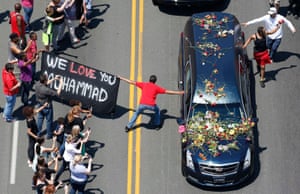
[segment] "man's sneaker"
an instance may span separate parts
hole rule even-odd
[[[5,121],[9,123],[11,122],[15,122],[17,120],[14,118],[10,119],[6,118]]]
[[[263,89],[265,86],[264,80],[260,80],[260,85]]]
[[[130,127],[129,129],[126,125],[125,127],[125,131],[126,133],[130,131]]]

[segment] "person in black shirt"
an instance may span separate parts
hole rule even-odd
[[[33,109],[35,108],[31,106],[25,106],[22,111],[24,116],[26,117],[27,130],[28,140],[29,140],[27,152],[28,158],[28,163],[29,167],[32,167],[32,164],[34,156],[34,146],[37,141],[37,140],[39,137],[39,133],[35,118],[34,116],[48,105],[48,103],[45,103],[45,104],[41,106],[37,109]]]
[[[266,37],[267,35],[275,33],[280,27],[281,23],[279,23],[276,28],[269,32],[267,32],[263,26],[259,26],[257,29],[257,33],[251,35],[247,40],[243,46],[243,48],[246,48],[248,44],[252,41],[254,41],[254,49],[253,54],[255,59],[257,63],[257,68],[260,73],[260,83],[261,87],[265,87],[265,85],[264,83],[266,79],[265,78],[265,65],[267,64],[271,64],[272,62],[271,58],[270,60],[269,51],[266,42]]]

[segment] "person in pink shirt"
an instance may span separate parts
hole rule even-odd
[[[36,32],[32,31],[29,34],[29,39],[27,43],[27,47],[28,47],[26,51],[27,60],[29,61],[33,59],[34,58],[38,58],[35,60],[33,60],[32,64],[31,62],[32,74],[32,85],[35,79],[36,69],[36,63],[35,61],[39,59],[39,55],[38,55],[42,50],[38,50],[37,47],[37,36]]]
[[[167,90],[155,84],[157,80],[157,79],[156,75],[151,75],[149,79],[149,82],[138,82],[130,80],[120,76],[118,76],[120,79],[130,84],[132,84],[136,86],[142,90],[141,99],[140,97],[140,102],[136,111],[125,128],[125,132],[127,132],[132,128],[136,121],[139,115],[140,114],[145,110],[149,110],[154,111],[154,123],[153,123],[156,129],[162,128],[161,127],[160,112],[159,108],[156,104],[156,98],[158,94],[175,94],[180,95],[184,94],[184,91],[179,91]]]
[[[27,25],[26,26],[26,30],[24,30],[28,33],[31,29],[30,25],[30,21],[33,11],[34,4],[34,0],[21,0],[21,4],[23,8],[24,14],[24,19]]]

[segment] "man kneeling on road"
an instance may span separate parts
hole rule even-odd
[[[142,90],[141,99],[140,97],[140,102],[136,111],[125,128],[125,132],[127,132],[132,128],[136,121],[139,115],[140,114],[145,110],[149,110],[154,111],[154,125],[157,129],[161,128],[160,113],[159,107],[156,104],[156,98],[158,94],[173,94],[180,95],[184,94],[184,91],[179,91],[167,90],[155,84],[157,80],[157,79],[156,75],[151,75],[149,81],[150,82],[138,82],[127,79],[120,76],[118,76],[120,79],[128,83],[136,86]]]

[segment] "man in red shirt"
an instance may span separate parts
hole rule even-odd
[[[3,118],[4,118],[6,122],[12,122],[13,120],[12,114],[14,106],[15,106],[17,93],[18,93],[18,90],[21,84],[21,82],[18,82],[13,72],[14,70],[14,64],[8,63],[5,66],[5,68],[3,68],[2,73],[3,91],[6,99],[6,103],[3,112]]]
[[[24,48],[21,49],[24,49],[26,44],[25,29],[27,24],[26,23],[22,14],[21,13],[22,6],[20,3],[16,3],[14,6],[14,11],[12,12],[10,12],[9,18],[10,18],[9,22],[11,25],[11,33],[16,33],[20,37],[22,42],[21,43]]]
[[[154,125],[157,129],[161,128],[160,113],[159,107],[156,104],[156,98],[158,94],[175,94],[180,95],[184,94],[184,91],[179,91],[167,90],[155,84],[157,80],[157,78],[155,75],[151,75],[149,81],[150,82],[138,82],[127,79],[120,76],[118,76],[120,79],[130,84],[132,84],[136,86],[142,90],[142,92],[139,105],[136,111],[125,128],[126,133],[127,132],[132,128],[136,121],[136,120],[141,113],[145,110],[149,110],[154,111]]]

